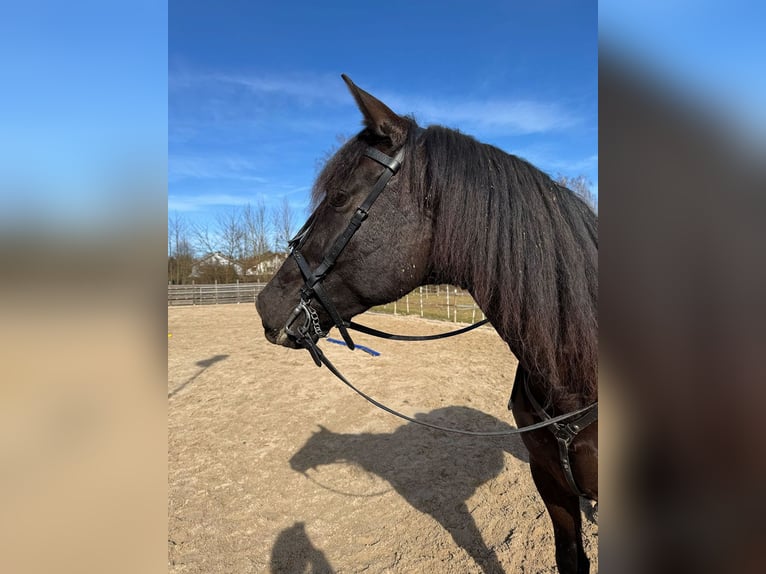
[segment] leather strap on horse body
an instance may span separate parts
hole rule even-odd
[[[578,486],[572,471],[569,453],[569,447],[580,432],[598,419],[598,401],[583,409],[581,414],[567,423],[563,423],[550,416],[539,403],[530,389],[527,381],[525,381],[525,392],[537,414],[548,424],[552,433],[557,441],[560,461],[567,483],[574,493],[580,496],[586,496]],[[570,413],[570,419],[579,413]]]
[[[425,341],[441,339],[459,335],[468,332],[488,323],[489,319],[484,319],[480,321],[463,328],[452,331],[437,334],[417,336],[392,334],[350,321],[343,323],[346,327],[375,337],[398,341]]]
[[[342,319],[326,293],[321,282],[325,275],[326,271],[319,275],[311,270],[303,255],[297,249],[293,251],[293,256],[301,271],[305,279],[304,287],[301,290],[301,302],[308,305],[313,297],[316,297],[330,316],[334,323],[338,328],[346,344],[353,350],[355,346],[346,328],[345,323]],[[321,269],[323,263],[317,270]]]

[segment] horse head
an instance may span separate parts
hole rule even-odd
[[[353,435],[349,436],[333,432],[319,424],[319,430],[313,433],[306,442],[289,460],[291,469],[304,474],[309,470],[313,470],[322,465],[327,465],[353,458],[353,445],[347,444],[353,441]]]
[[[313,197],[315,208],[307,223],[292,243],[293,252],[258,296],[257,306],[267,338],[270,342],[290,347],[299,347],[289,327],[297,312],[297,305],[308,298],[317,298],[315,290],[325,294],[305,307],[307,321],[310,311],[314,329],[309,334],[315,339],[341,320],[346,321],[374,306],[395,300],[427,281],[432,227],[429,214],[409,190],[410,175],[417,160],[416,136],[420,130],[412,119],[394,113],[390,108],[343,76],[363,116],[364,129],[338,150],[325,165],[314,186]],[[340,250],[330,256],[352,225],[357,226]],[[376,185],[381,187],[370,206],[367,201]]]

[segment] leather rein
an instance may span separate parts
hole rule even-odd
[[[315,211],[288,245],[304,279],[304,284],[301,289],[301,299],[286,322],[285,330],[301,347],[306,348],[318,367],[325,366],[342,382],[373,405],[406,421],[441,431],[476,436],[507,436],[533,431],[548,427],[555,433],[567,434],[566,450],[578,432],[594,421],[597,415],[597,402],[580,409],[551,418],[534,399],[532,403],[542,421],[525,427],[501,431],[472,431],[440,426],[407,416],[380,403],[357,388],[341,374],[317,345],[315,341],[328,335],[320,326],[317,312],[310,304],[315,298],[331,318],[349,349],[353,350],[355,345],[348,331],[350,329],[374,336],[398,341],[422,341],[439,339],[458,335],[475,329],[489,322],[487,319],[458,330],[434,335],[420,336],[394,335],[352,322],[343,320],[327,294],[322,284],[338,258],[369,213],[370,209],[389,181],[400,169],[404,154],[403,147],[393,158],[372,147],[368,147],[363,154],[381,164],[385,169],[363,202],[356,210],[345,230],[339,235],[317,268],[312,270],[300,250],[312,228],[316,217]],[[564,473],[571,475],[567,456]],[[566,425],[560,424],[567,420],[573,421]]]

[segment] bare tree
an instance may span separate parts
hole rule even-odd
[[[237,207],[216,213],[212,228],[205,223],[194,226],[196,242],[202,253],[202,257],[197,263],[196,278],[203,283],[232,283],[238,279],[240,273],[239,260],[243,252],[243,234],[240,211]]]
[[[582,199],[596,212],[598,211],[598,207],[596,198],[592,191],[592,182],[585,176],[581,174],[575,177],[570,177],[559,173],[556,178],[556,182],[565,187],[571,190]]]
[[[275,240],[275,251],[287,253],[288,249],[288,241],[293,237],[294,219],[294,215],[287,198],[283,198],[281,204],[277,207],[273,213],[273,225],[275,232],[274,238]]]
[[[176,212],[174,214],[168,218],[168,283],[182,284],[187,282],[192,271],[193,259],[193,249],[188,235],[189,231],[188,221]]]
[[[243,213],[238,208],[232,208],[225,211],[221,211],[217,213],[215,218],[216,224],[216,233],[218,240],[218,250],[231,260],[235,260],[242,259],[245,254],[245,229]]]
[[[237,259],[243,257],[246,252],[246,243],[245,224],[243,214],[239,208],[233,207],[227,210],[216,212],[212,227],[206,222],[201,222],[191,225],[191,231],[194,245],[199,253],[203,255],[219,252],[228,258]]]
[[[242,222],[242,216],[239,209],[233,207],[227,211],[222,211],[216,214],[212,227],[206,223],[198,223],[191,226],[195,247],[202,257],[197,263],[197,278],[204,283],[211,283],[215,281],[223,283],[233,282],[238,279],[238,272],[234,265],[239,262],[244,252],[244,236]]]
[[[242,219],[245,238],[246,252],[246,257],[253,259],[257,258],[265,253],[269,250],[269,229],[266,206],[261,198],[255,206],[248,203],[244,206],[242,214]]]
[[[261,262],[265,257],[270,255],[272,228],[276,229],[280,227],[289,231],[292,226],[292,215],[287,204],[281,209],[279,218],[269,217],[264,201],[262,199],[253,205],[248,203],[240,207],[235,207],[216,213],[213,224],[199,223],[190,226],[194,247],[204,258],[198,263],[200,280],[209,281],[229,282],[239,279],[254,279],[250,275],[244,276],[247,270]],[[222,258],[230,263],[220,263]]]
[[[195,250],[198,254],[205,255],[218,251],[218,243],[214,234],[210,229],[207,223],[202,223],[198,222],[191,225],[191,233]]]

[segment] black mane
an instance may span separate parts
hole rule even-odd
[[[423,134],[422,145],[425,161],[418,169],[423,175],[410,181],[413,189],[434,212],[435,228],[432,260],[445,279],[468,288],[514,353],[531,374],[540,374],[550,385],[550,390],[559,395],[595,395],[597,382],[597,216],[579,197],[524,160],[453,130],[433,125]]]

